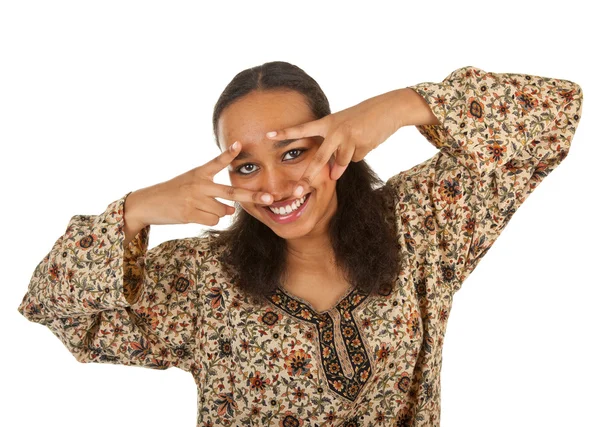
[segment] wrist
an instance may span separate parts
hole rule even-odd
[[[143,220],[140,214],[139,208],[141,205],[140,201],[142,194],[143,189],[133,191],[133,192],[129,194],[125,200],[124,207],[124,219],[125,223],[128,228],[138,230],[144,228],[147,224]]]
[[[398,128],[406,126],[439,125],[440,123],[425,99],[413,89],[407,87],[392,91],[394,101],[392,105],[392,109]]]

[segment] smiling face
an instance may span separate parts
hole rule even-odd
[[[270,193],[273,197],[272,207],[283,201],[293,209],[298,207],[299,202],[293,195],[294,184],[299,181],[323,141],[320,136],[299,139],[291,142],[270,140],[265,135],[268,131],[280,129],[315,120],[301,93],[295,91],[283,90],[260,91],[256,90],[240,98],[223,110],[218,122],[218,138],[221,150],[225,150],[237,140],[242,146],[240,153],[228,168],[231,186],[257,191]],[[300,200],[304,202],[297,211],[278,215],[271,212],[263,205],[239,202],[242,208],[249,214],[269,227],[279,236],[287,240],[301,237],[320,236],[327,233],[327,226],[337,208],[336,181],[330,178],[333,156],[311,183],[309,190]]]

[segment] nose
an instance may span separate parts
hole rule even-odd
[[[263,169],[261,176],[262,181],[260,183],[260,191],[268,193],[273,196],[273,201],[276,202],[280,200],[285,200],[293,197],[292,190],[293,192],[293,187],[296,181],[293,176],[291,176],[285,172],[284,168],[275,168],[273,169]]]

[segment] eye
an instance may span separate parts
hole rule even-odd
[[[248,173],[242,172],[242,169],[248,167],[253,166],[255,165],[251,163],[247,163],[242,165],[235,169],[235,173],[241,175],[250,175],[250,174],[255,171],[249,171]],[[305,151],[307,151],[307,149],[303,149],[297,148],[298,149],[293,149],[286,152],[285,155],[287,155],[290,153],[298,152],[298,154],[294,156],[293,157],[292,155],[293,159],[300,157],[301,154]],[[248,169],[245,170],[248,171]]]
[[[285,153],[286,155],[289,154],[287,153],[298,152],[298,155],[293,157],[294,158],[296,158],[300,156],[306,149],[293,149]]]
[[[253,164],[249,163],[247,163],[241,166],[236,169],[235,168],[235,173],[241,175],[249,175],[252,171],[249,173],[247,173],[241,172],[242,168],[244,168],[248,166],[253,166]]]

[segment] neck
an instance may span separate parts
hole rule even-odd
[[[301,238],[287,241],[286,264],[288,272],[293,273],[327,273],[332,271],[332,267],[335,266],[335,255],[328,236],[319,235],[321,236],[305,236]]]
[[[330,276],[337,276],[339,270],[336,261],[328,230],[331,219],[337,209],[337,196],[335,193],[330,204],[323,216],[312,229],[311,232],[300,237],[292,239],[286,239],[286,273],[287,277],[304,278]]]

